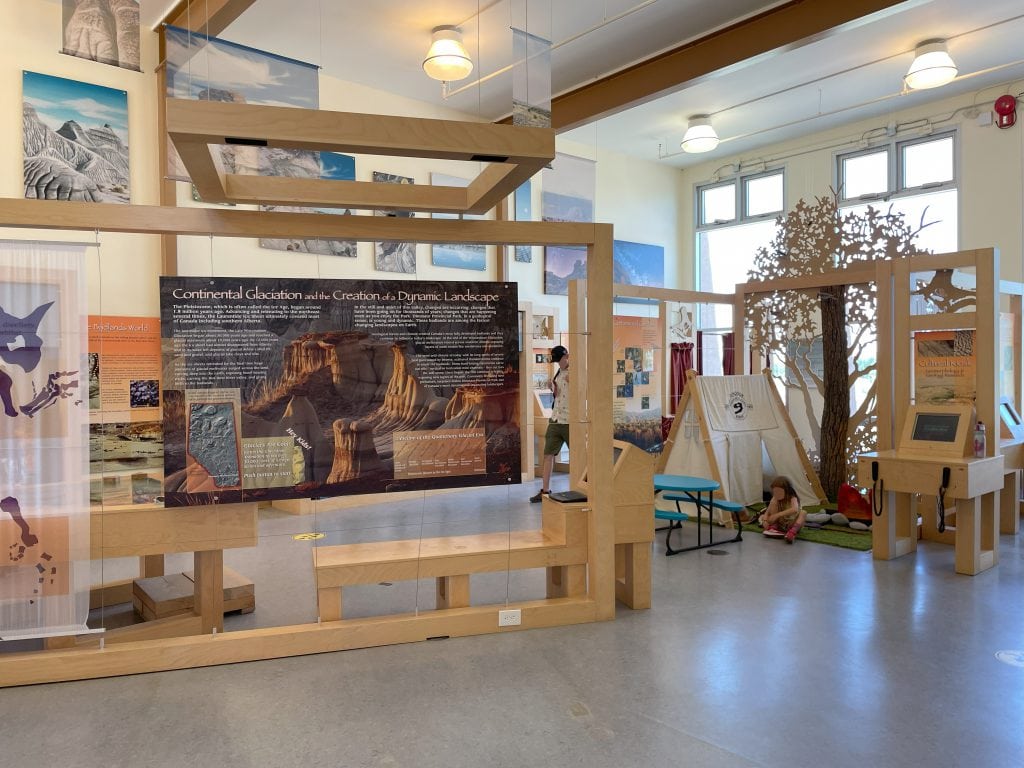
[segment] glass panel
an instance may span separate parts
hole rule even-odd
[[[701,188],[699,192],[700,196],[700,224],[709,224],[730,221],[736,219],[735,182],[714,187]]]
[[[736,284],[748,281],[756,253],[759,248],[768,246],[776,230],[775,222],[769,220],[697,233],[697,253],[699,264],[699,290],[720,293],[734,292]]]
[[[745,203],[745,215],[750,217],[781,212],[784,206],[783,195],[783,173],[770,174],[772,175],[755,177],[744,182],[746,198]]]
[[[910,275],[911,297],[911,314],[933,314],[963,312],[972,312],[976,310],[976,276],[973,270],[957,268],[924,272],[915,272]]]
[[[903,166],[902,189],[919,187],[929,184],[948,182],[953,180],[953,137],[950,136],[936,140],[905,145],[901,149]]]
[[[896,198],[883,209],[903,213],[909,226],[915,230],[919,230],[915,242],[919,247],[939,254],[958,251],[958,191],[954,189],[920,195]],[[869,204],[841,208],[842,215],[851,212],[864,213]],[[878,209],[878,203],[873,206]]]
[[[855,199],[863,195],[885,193],[889,188],[888,163],[888,150],[845,157],[841,158],[841,194],[843,199]]]

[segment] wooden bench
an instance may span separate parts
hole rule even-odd
[[[587,510],[573,506],[562,509],[545,504],[542,514],[542,528],[538,530],[503,532],[406,540],[357,543],[314,547],[312,553],[319,615],[322,622],[342,619],[342,589],[347,586],[427,578],[436,578],[437,609],[468,607],[470,603],[469,575],[478,573],[535,568],[547,568],[547,597],[577,596],[586,593],[587,529]]]

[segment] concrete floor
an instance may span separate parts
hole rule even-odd
[[[615,766],[1024,766],[1024,669],[996,659],[997,651],[1024,651],[1024,550],[1016,537],[1001,537],[999,567],[974,577],[953,574],[953,548],[925,543],[916,555],[877,563],[868,554],[802,542],[791,546],[748,533],[742,543],[724,545],[725,557],[696,552],[665,558],[660,533],[654,557],[654,608],[644,612],[620,608],[616,622],[447,640],[257,663],[0,691],[0,765],[137,766],[445,766]],[[307,545],[292,541],[291,530],[310,528],[312,520],[269,511],[261,525],[261,547],[234,553],[227,559],[257,582],[257,612],[246,617],[228,617],[227,630],[311,620],[315,613]],[[517,526],[537,514],[530,485],[438,497],[413,503],[421,514],[414,529]],[[317,516],[316,525],[335,539],[387,537],[408,509],[382,509]],[[430,606],[432,586],[412,584],[372,587],[355,601],[363,614]],[[528,598],[544,588],[540,573],[473,581],[480,601]]]

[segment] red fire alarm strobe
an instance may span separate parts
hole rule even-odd
[[[1016,121],[1016,97],[1008,94],[1000,97],[994,102],[994,110],[997,116],[996,123],[999,128],[1008,128],[1014,125]]]

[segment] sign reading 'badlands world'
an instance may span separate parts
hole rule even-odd
[[[504,283],[161,277],[161,323],[166,505],[171,506],[312,497],[518,482],[520,477],[516,285]]]

